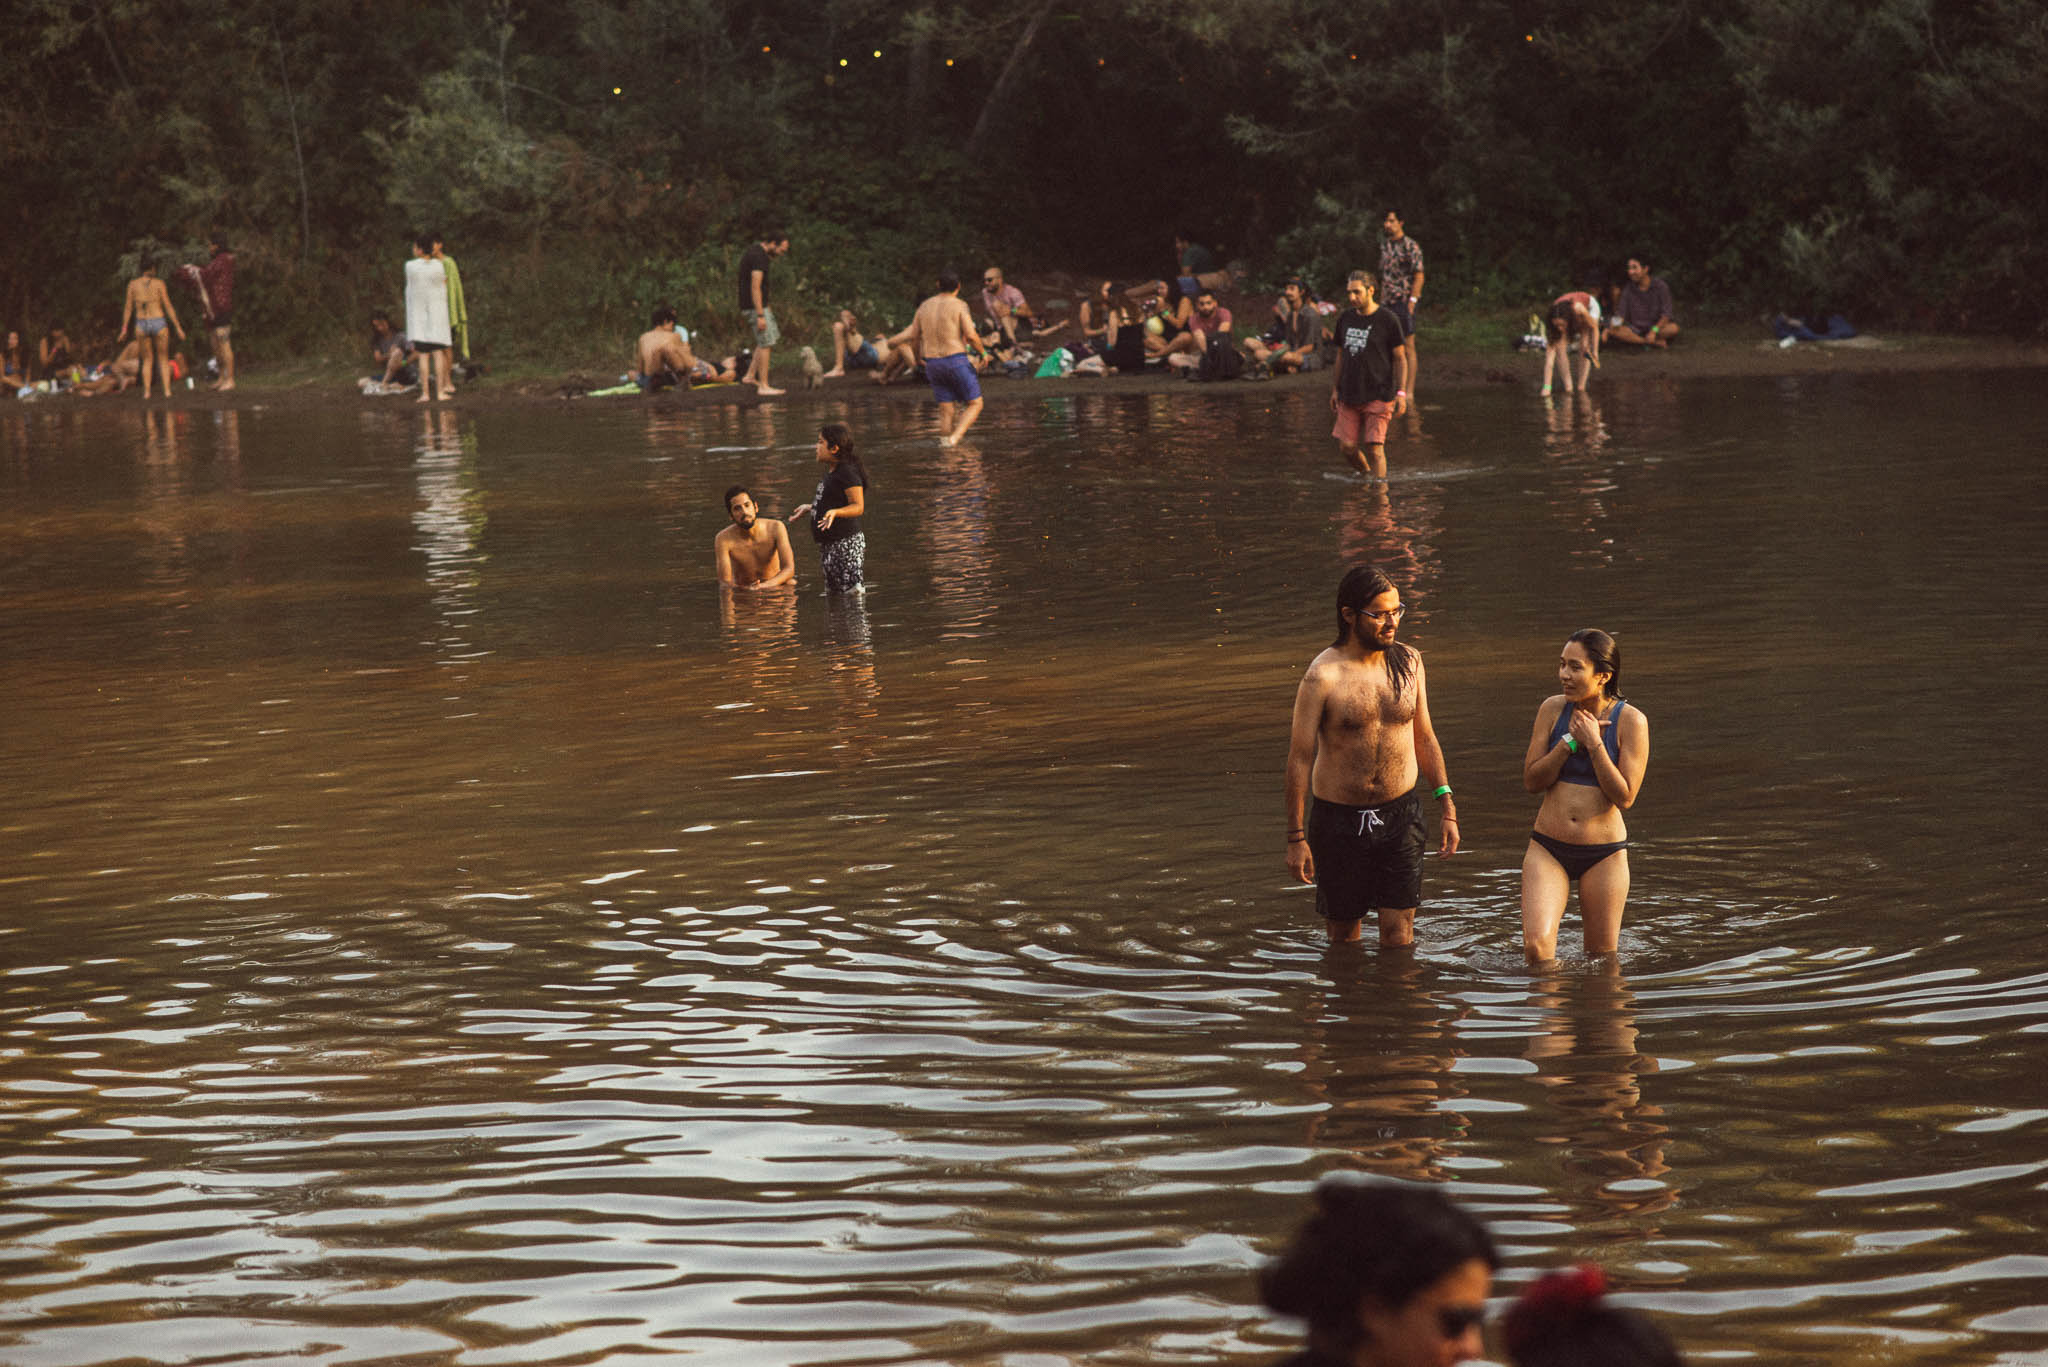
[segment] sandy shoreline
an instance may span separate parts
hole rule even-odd
[[[1662,353],[1607,349],[1591,387],[1630,381],[1776,377],[1790,375],[1877,374],[2048,369],[2048,346],[1939,336],[1862,339],[1845,344],[1804,343],[1783,349],[1767,338],[1739,334],[1691,336]],[[926,385],[909,381],[878,388],[864,374],[831,380],[818,389],[804,390],[794,354],[775,371],[787,394],[766,401],[744,386],[724,385],[648,396],[588,397],[574,395],[575,387],[616,384],[616,376],[566,372],[550,377],[484,378],[460,390],[447,407],[472,410],[539,405],[681,407],[709,404],[772,404],[801,407],[843,402],[848,398],[929,403]],[[169,399],[150,399],[151,408],[347,407],[396,409],[413,406],[415,395],[364,397],[349,370],[266,380],[258,366],[246,371],[238,390],[227,394],[178,387]],[[1174,393],[1255,400],[1278,391],[1327,387],[1328,373],[1199,385],[1165,373],[1056,380],[986,378],[984,393],[990,405],[1072,393]],[[1540,380],[1541,354],[1511,351],[1430,353],[1425,336],[1421,368],[1422,398],[1483,385],[1520,385],[1533,394]],[[87,399],[61,395],[30,400],[29,407],[140,407],[139,390]]]

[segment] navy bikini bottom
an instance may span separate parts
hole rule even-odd
[[[1587,872],[1610,856],[1628,848],[1628,841],[1599,844],[1577,844],[1560,840],[1532,831],[1531,839],[1553,857],[1562,867],[1571,881],[1577,881]]]

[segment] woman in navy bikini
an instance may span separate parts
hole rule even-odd
[[[1552,960],[1572,882],[1578,883],[1585,952],[1593,956],[1615,953],[1629,886],[1626,826],[1622,814],[1638,795],[1649,757],[1648,723],[1641,710],[1625,702],[1617,692],[1621,666],[1618,644],[1606,632],[1587,628],[1568,637],[1557,665],[1562,692],[1544,701],[1538,709],[1524,766],[1527,791],[1544,794],[1522,867],[1522,916],[1525,957],[1531,965]]]

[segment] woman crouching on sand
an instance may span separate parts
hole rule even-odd
[[[1618,644],[1604,630],[1584,629],[1567,638],[1557,666],[1562,691],[1539,706],[1525,760],[1524,779],[1527,791],[1544,794],[1522,867],[1522,916],[1525,957],[1532,966],[1555,958],[1557,936],[1573,881],[1578,883],[1585,952],[1590,956],[1615,953],[1630,881],[1624,812],[1636,800],[1649,758],[1648,723],[1641,710],[1625,702],[1617,692],[1621,666]]]

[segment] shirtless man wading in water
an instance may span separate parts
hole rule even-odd
[[[1459,833],[1444,757],[1430,721],[1423,663],[1415,650],[1394,641],[1404,609],[1394,585],[1378,570],[1362,567],[1347,573],[1337,594],[1337,640],[1312,661],[1295,700],[1285,779],[1288,867],[1299,881],[1317,883],[1317,903],[1332,942],[1357,941],[1368,910],[1376,915],[1381,946],[1410,946],[1419,899],[1425,839],[1418,776],[1442,804],[1440,853],[1447,856],[1458,849]],[[1303,805],[1312,791],[1316,802],[1305,823]]]
[[[793,554],[785,525],[777,519],[760,520],[754,500],[744,486],[736,485],[726,490],[725,505],[732,524],[718,533],[714,541],[715,569],[722,586],[758,590],[794,583],[795,573]]]
[[[987,356],[966,304],[959,298],[960,278],[949,268],[938,277],[938,292],[924,301],[917,310],[910,328],[910,344],[922,358],[942,419],[941,446],[956,446],[979,416],[983,401],[970,351]],[[955,405],[963,406],[955,426]]]

